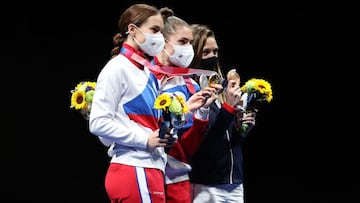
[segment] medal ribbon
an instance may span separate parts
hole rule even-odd
[[[144,58],[136,53],[130,50],[121,53],[130,58],[134,60],[142,65],[147,67],[152,71],[160,73],[171,76],[182,76],[189,75],[187,76],[194,75],[204,75],[209,76],[214,73],[217,73],[214,71],[206,70],[202,69],[186,68],[173,67],[167,66],[160,66],[153,64],[148,60]]]

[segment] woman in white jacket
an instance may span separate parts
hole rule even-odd
[[[159,131],[160,111],[153,108],[154,102],[159,93],[159,86],[156,78],[146,66],[131,58],[132,54],[136,54],[144,60],[147,60],[162,50],[165,42],[161,32],[163,28],[163,20],[158,8],[145,4],[134,4],[125,10],[121,16],[118,23],[119,32],[114,39],[115,47],[112,52],[113,56],[103,68],[98,76],[89,119],[89,126],[90,132],[99,137],[104,144],[110,145],[108,153],[112,158],[105,179],[105,187],[109,198],[112,203],[119,202],[144,202],[165,203],[164,174],[167,157],[164,148],[168,140],[159,138]]]

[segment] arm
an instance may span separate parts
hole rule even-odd
[[[134,75],[135,71],[139,72],[140,70],[130,67],[128,62],[124,63],[125,58],[116,57],[111,60],[102,70],[98,78],[92,105],[89,122],[89,126],[90,132],[97,136],[105,138],[110,142],[114,142],[131,147],[135,147],[141,149],[147,149],[148,135],[152,133],[157,127],[156,121],[152,113],[147,111],[153,107],[145,103],[141,109],[135,106],[135,102],[134,98],[141,98],[143,92],[139,92],[131,83],[129,75]],[[140,114],[139,111],[143,111],[147,114]]]

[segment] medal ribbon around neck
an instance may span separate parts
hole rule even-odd
[[[151,71],[157,72],[171,76],[175,76],[196,75],[204,75],[209,76],[217,72],[208,70],[200,69],[188,68],[184,68],[165,66],[160,66],[153,64],[149,61],[141,56],[132,51],[128,50],[123,54],[139,63],[144,66],[148,67]]]

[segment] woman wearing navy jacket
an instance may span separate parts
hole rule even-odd
[[[229,82],[227,88],[223,91],[223,96],[211,104],[209,111],[209,119],[204,139],[198,149],[190,159],[190,165],[193,167],[189,174],[192,187],[192,198],[194,203],[201,203],[205,202],[209,203],[226,202],[240,203],[244,202],[243,181],[243,167],[242,142],[248,132],[255,124],[255,112],[249,113],[244,113],[236,107],[241,104],[240,76],[234,70],[230,70],[226,76]],[[195,53],[195,57],[191,66],[217,71],[221,75],[218,57],[218,45],[213,31],[204,25],[192,24],[194,38],[193,43]],[[248,124],[249,128],[246,132],[241,131],[240,126],[244,123]]]

